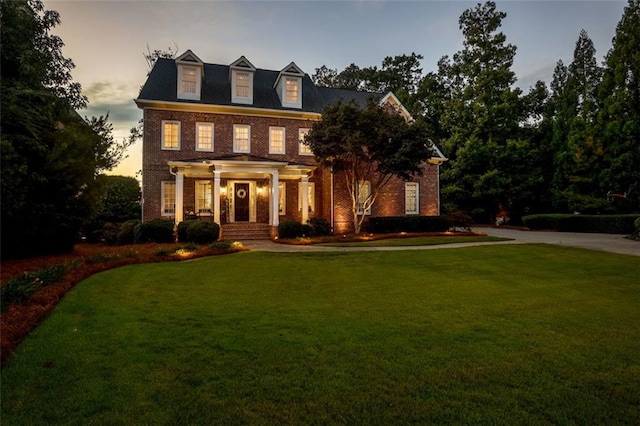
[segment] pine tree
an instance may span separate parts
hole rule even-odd
[[[617,27],[612,48],[606,57],[602,83],[599,93],[599,97],[602,107],[598,114],[597,120],[605,151],[605,161],[606,167],[600,176],[606,191],[610,191],[610,201],[615,202],[614,206],[626,211],[640,211],[640,33],[640,0],[630,0]],[[616,197],[611,197],[611,194],[620,194]]]

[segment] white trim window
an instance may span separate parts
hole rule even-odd
[[[419,214],[419,184],[415,182],[405,182],[405,214],[410,214],[412,215]]]
[[[251,125],[233,125],[233,149],[234,153],[250,153],[251,131]]]
[[[299,142],[298,146],[299,150],[299,155],[313,155],[313,152],[312,152],[310,147],[309,146],[305,141],[308,134],[310,130],[309,128],[300,128],[299,131]]]
[[[182,71],[181,90],[181,94],[196,94],[197,84],[197,69],[194,67],[183,67]]]
[[[253,104],[253,72],[237,70],[232,70],[232,102],[244,104]]]
[[[315,212],[315,182],[308,182],[308,204],[309,212],[311,213]],[[298,185],[298,211],[302,211],[302,181]]]
[[[196,183],[196,192],[195,196],[196,202],[196,212],[199,214],[210,215],[212,212],[212,184],[210,180],[197,180]]]
[[[162,120],[162,143],[161,150],[180,150],[180,141],[181,125],[180,121],[166,120]]]
[[[269,127],[269,154],[285,154],[285,143],[286,139],[285,134],[285,127]]]
[[[214,123],[206,123],[196,122],[196,151],[201,151],[210,152],[214,151]]]
[[[366,211],[363,211],[365,203],[371,193],[371,188],[370,181],[359,181],[357,189],[357,215],[363,215],[361,214],[370,215],[371,213],[371,207],[367,208]]]
[[[291,78],[287,77],[285,80],[285,102],[288,104],[299,104],[299,94],[300,90],[299,88],[300,82],[300,78]]]
[[[286,213],[286,183],[284,182],[279,182],[278,185],[279,196],[278,205],[279,211],[279,215],[285,215]]]
[[[176,183],[172,181],[161,181],[161,216],[175,216]]]

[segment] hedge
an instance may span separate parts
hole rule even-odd
[[[445,218],[441,216],[395,216],[393,217],[375,217],[369,218],[368,222],[367,231],[374,233],[418,232],[442,232],[447,231],[450,227],[449,221]]]
[[[178,240],[181,242],[189,242],[199,244],[208,244],[218,240],[220,233],[220,226],[216,223],[197,220],[187,220],[178,224],[177,229]]]
[[[562,214],[536,214],[522,217],[523,225],[531,229],[537,230],[544,229],[566,232],[602,233],[619,234],[632,234],[634,231],[634,221],[640,217],[640,214],[608,215],[584,215]]]
[[[139,224],[135,228],[135,242],[138,243],[154,242],[159,243],[174,243],[174,221],[172,220],[157,219]]]

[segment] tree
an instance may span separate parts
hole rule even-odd
[[[520,138],[520,124],[524,118],[519,89],[512,88],[517,78],[511,68],[517,47],[506,43],[506,36],[498,31],[506,14],[496,10],[496,4],[491,1],[466,11],[460,16],[459,24],[465,38],[463,50],[455,53],[452,59],[443,58],[439,65],[439,72],[443,74],[444,84],[450,94],[444,105],[443,125],[449,135],[443,142],[444,153],[450,160],[442,174],[443,196],[448,204],[470,212],[483,220],[490,220],[500,205],[509,205],[515,197],[519,197],[522,189],[513,182],[523,170],[509,170],[514,163],[508,156],[517,147],[518,152],[526,152],[526,140]]]
[[[148,72],[147,77],[150,74],[155,64],[159,58],[176,59],[178,50],[178,45],[174,43],[174,48],[168,47],[167,50],[157,49],[151,50],[148,43],[147,46],[147,52],[143,54],[148,66]]]
[[[355,102],[345,103],[340,102],[329,106],[324,110],[322,120],[314,125],[306,139],[317,160],[323,165],[332,167],[333,172],[344,174],[346,186],[351,198],[355,233],[359,232],[366,215],[358,213],[369,210],[375,202],[380,191],[394,176],[408,180],[413,175],[421,173],[421,167],[428,158],[433,155],[427,127],[421,122],[408,123],[400,114],[371,100],[365,108],[360,108]],[[357,191],[367,180],[370,184],[368,197],[364,197]]]
[[[62,39],[49,33],[61,21],[56,11],[45,11],[41,0],[1,1],[1,77],[0,81],[1,123],[1,176],[2,258],[32,255],[70,250],[77,237],[77,232],[91,211],[91,189],[95,179],[97,148],[104,141],[73,109],[86,107],[86,98],[81,93],[81,86],[72,80],[73,62],[62,55]]]
[[[605,191],[620,195],[614,198],[623,210],[638,211],[640,207],[640,128],[640,0],[629,0],[622,17],[617,26],[612,48],[608,53],[605,60],[602,83],[598,95],[602,108],[598,111],[597,122],[605,152],[604,159],[605,167],[601,175]],[[636,184],[635,190],[629,191]]]

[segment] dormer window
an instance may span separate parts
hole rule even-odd
[[[285,81],[285,99],[287,103],[298,103],[299,95],[299,79],[295,78],[291,78],[287,77]]]
[[[303,71],[292,62],[283,69],[279,74],[274,85],[283,107],[294,108],[302,108],[302,83],[305,75]]]
[[[230,65],[230,69],[231,95],[233,103],[248,104],[253,104],[253,79],[256,68],[243,56]]]
[[[177,71],[177,99],[194,100],[200,100],[201,96],[202,79],[204,75],[204,63],[190,50],[188,50],[176,59]]]

